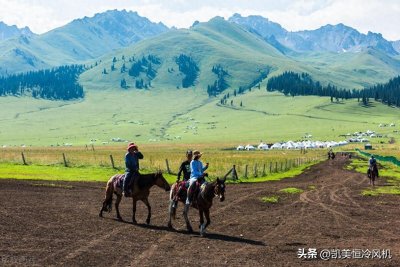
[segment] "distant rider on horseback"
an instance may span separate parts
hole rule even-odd
[[[372,175],[371,174],[371,171],[373,171],[375,167],[377,177],[379,177],[378,167],[377,166],[377,162],[374,155],[371,155],[371,159],[370,157],[369,162],[368,176]]]
[[[200,179],[204,178],[204,171],[208,169],[209,164],[207,162],[206,165],[207,166],[203,166],[202,162],[199,160],[202,155],[203,154],[199,152],[201,151],[194,151],[193,154],[193,159],[190,164],[191,173],[189,181],[189,187],[187,191],[187,197],[185,205],[185,210],[188,210],[191,204],[192,198],[192,194],[195,188],[197,180]]]
[[[138,149],[137,145],[131,142],[128,146],[128,151],[125,156],[125,160],[126,170],[125,177],[123,183],[123,190],[125,197],[128,197],[132,195],[131,186],[134,182],[137,176],[139,176],[139,159],[143,159],[143,155]]]

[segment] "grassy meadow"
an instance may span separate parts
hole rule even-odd
[[[209,144],[218,147],[257,144],[262,140],[269,143],[292,140],[301,140],[306,133],[313,135],[313,140],[345,140],[340,135],[360,131],[373,130],[385,135],[387,138],[370,140],[375,144],[386,143],[392,137],[397,139],[399,126],[379,128],[379,123],[400,123],[400,110],[374,102],[368,107],[363,107],[355,99],[334,103],[330,103],[330,98],[318,97],[287,97],[281,94],[267,92],[264,88],[230,98],[234,104],[219,105],[219,99],[207,99],[200,90],[190,89],[186,91],[173,89],[154,92],[134,90],[127,91],[121,90],[116,94],[109,90],[94,90],[87,93],[85,100],[73,102],[64,102],[12,97],[0,98],[0,119],[2,126],[0,130],[0,146],[54,146],[68,144],[79,146],[93,143],[97,146],[119,146],[110,140],[113,138],[134,141],[140,144],[169,145],[173,147],[179,144]]]
[[[14,173],[15,178],[27,177],[22,170],[29,170],[30,166],[38,167],[43,165],[44,171],[44,177],[48,177],[45,171],[54,168],[54,179],[58,179],[61,170],[66,170],[67,180],[72,179],[85,180],[93,170],[97,170],[89,180],[108,179],[109,175],[124,171],[124,161],[125,147],[113,147],[93,147],[67,148],[13,148],[1,149],[0,164],[0,178],[12,178]],[[189,148],[205,151],[201,161],[211,163],[208,172],[211,177],[222,177],[235,165],[239,177],[248,182],[256,182],[268,176],[267,180],[273,180],[296,176],[306,167],[325,158],[325,151],[309,151],[305,154],[301,154],[300,151],[246,151],[224,150],[214,147],[206,149],[205,144]],[[172,147],[166,145],[162,146],[145,145],[140,148],[145,157],[140,161],[142,172],[151,172],[160,169],[167,173],[166,159],[167,159],[171,173],[177,173],[180,164],[185,158],[185,152],[188,147],[183,145]],[[71,169],[89,173],[79,178],[70,173]],[[112,169],[110,155],[112,154],[116,170]],[[23,167],[22,152],[28,165]],[[63,154],[65,155],[68,168],[64,167]],[[34,168],[32,177],[38,177]],[[175,179],[176,175],[172,175],[171,179]],[[247,164],[247,179],[245,170]]]

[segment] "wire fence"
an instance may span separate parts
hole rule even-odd
[[[274,173],[285,172],[306,164],[322,160],[326,158],[325,152],[319,151],[311,151],[306,154],[293,151],[283,153],[270,151],[265,152],[210,151],[206,153],[202,158],[202,162],[210,162],[210,167],[208,173],[213,176],[222,177],[235,165],[235,170],[238,177],[243,178],[262,177]],[[43,165],[48,166],[55,165],[59,165],[67,167],[96,166],[116,169],[117,172],[123,172],[125,164],[124,161],[125,152],[114,149],[97,149],[94,147],[86,147],[83,149],[71,148],[57,149],[59,148],[33,149],[4,149],[0,150],[0,162],[29,165]],[[140,161],[140,166],[143,171],[153,171],[160,170],[172,174],[176,174],[185,156],[179,151],[149,151],[144,153],[144,159]]]

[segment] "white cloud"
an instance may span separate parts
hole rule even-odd
[[[80,0],[78,5],[76,1],[64,0],[0,0],[0,20],[10,24],[15,24],[20,27],[28,25],[34,32],[41,33],[63,25],[76,18],[87,16],[92,16],[96,13],[112,9],[124,9],[136,11],[140,14],[156,22],[163,21],[167,26],[188,27],[196,20],[206,21],[215,16],[229,17],[234,13],[240,13],[244,15],[261,15],[279,23],[289,30],[295,30],[314,29],[326,24],[344,23],[366,33],[367,31],[380,32],[387,38],[393,40],[400,39],[400,32],[397,27],[400,23],[400,0],[394,0],[303,0],[283,0],[279,1],[273,0],[205,0],[201,1],[193,0],[89,0]]]

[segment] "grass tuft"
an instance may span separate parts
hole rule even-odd
[[[304,190],[298,188],[292,187],[288,187],[290,188],[285,188],[278,191],[289,194],[299,194],[304,192]]]
[[[277,196],[265,196],[267,197],[262,197],[261,200],[262,202],[267,203],[271,203],[275,204],[279,202],[279,197]]]

